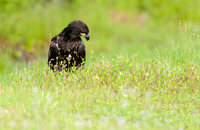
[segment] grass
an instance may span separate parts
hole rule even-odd
[[[200,101],[199,86],[200,82],[199,77],[200,76],[199,63],[198,42],[188,40],[184,41],[179,40],[182,45],[174,48],[157,51],[156,55],[151,57],[132,56],[130,57],[121,55],[111,58],[106,58],[103,56],[100,58],[89,56],[89,62],[85,69],[70,73],[64,72],[55,74],[47,69],[45,64],[36,64],[30,65],[22,70],[11,74],[10,79],[1,84],[0,91],[0,114],[1,112],[0,122],[1,128],[6,129],[10,128],[25,129],[115,129],[200,129],[199,113]],[[186,47],[188,42],[190,43],[190,48]]]

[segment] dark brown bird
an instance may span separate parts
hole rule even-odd
[[[90,39],[89,34],[89,30],[86,24],[83,22],[79,20],[74,20],[60,33],[52,38],[49,50],[48,57],[48,64],[52,70],[60,71],[64,70],[66,71],[70,71],[72,67],[76,67],[77,68],[83,66],[85,63],[86,55],[85,46],[81,38],[81,36],[85,37],[86,41]]]

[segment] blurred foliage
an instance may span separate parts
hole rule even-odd
[[[1,12],[0,17],[2,19],[0,23],[0,37],[4,39],[12,44],[16,44],[21,46],[25,49],[29,51],[35,46],[40,46],[44,45],[44,41],[49,39],[64,28],[68,23],[74,19],[82,19],[89,23],[92,29],[96,28],[98,29],[93,31],[104,34],[109,33],[108,37],[112,36],[109,31],[115,28],[114,24],[110,24],[106,25],[106,23],[113,23],[112,18],[126,23],[128,21],[133,22],[129,19],[137,20],[138,19],[142,22],[148,21],[157,23],[161,20],[166,22],[182,20],[189,20],[194,22],[198,22],[199,20],[200,13],[198,9],[200,2],[196,0],[191,1],[183,0],[184,1],[177,0],[173,1],[163,0],[164,1],[156,0],[134,0],[136,1],[129,0],[125,1],[117,0],[112,0],[108,1],[102,0],[95,0],[97,1],[89,0],[84,1],[78,0],[66,0],[68,1],[60,0],[11,0],[13,1],[5,0],[1,0],[0,4],[0,8]],[[111,9],[113,12],[110,16]],[[126,12],[121,14],[120,12]],[[142,14],[146,14],[143,17]],[[120,24],[115,26],[121,26]],[[141,17],[140,19],[137,17]]]

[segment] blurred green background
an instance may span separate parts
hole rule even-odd
[[[51,38],[62,31],[62,29],[75,19],[79,19],[85,22],[89,26],[91,39],[88,43],[83,39],[86,45],[87,52],[87,56],[92,55],[98,56],[103,55],[109,57],[121,55],[135,56],[152,56],[159,49],[173,47],[171,43],[176,44],[175,40],[179,39],[187,27],[191,28],[191,32],[197,33],[199,27],[200,17],[200,13],[199,9],[200,5],[200,0],[175,0],[171,1],[167,0],[83,0],[85,1],[79,0],[0,0],[0,74],[8,73],[15,69],[16,69],[17,64],[23,65],[34,62],[41,62],[46,64],[48,49]],[[200,36],[195,34],[198,38]]]

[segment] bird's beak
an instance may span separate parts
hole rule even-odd
[[[85,37],[85,38],[87,41],[91,38],[90,37],[88,33]]]
[[[84,38],[88,41],[90,38],[89,34],[81,33],[81,36],[86,37]]]

